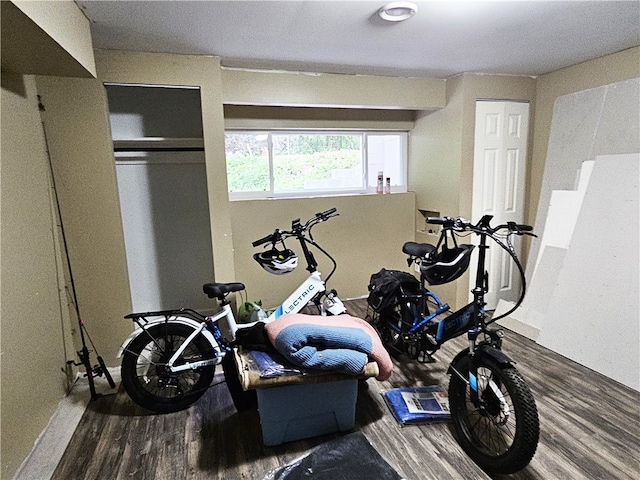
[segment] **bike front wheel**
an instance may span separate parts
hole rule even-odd
[[[151,326],[137,336],[129,345],[125,351],[121,367],[122,382],[125,390],[134,402],[147,409],[159,413],[168,413],[178,411],[188,407],[201,397],[212,382],[215,371],[215,365],[211,365],[172,373],[167,366],[168,361],[194,330],[186,325],[169,322]],[[208,340],[199,334],[185,349],[174,364],[176,366],[208,360],[215,358],[216,353]]]
[[[513,366],[500,364],[488,357],[479,360],[476,379],[478,401],[472,397],[470,382],[471,359],[467,356],[462,358],[454,367],[449,386],[449,403],[454,429],[460,444],[465,452],[481,467],[487,472],[508,474],[516,472],[527,466],[535,453],[539,438],[539,419],[534,399],[523,377]]]

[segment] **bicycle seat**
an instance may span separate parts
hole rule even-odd
[[[406,242],[403,246],[402,251],[406,254],[416,257],[424,258],[429,254],[436,251],[436,247],[432,244],[412,242]]]
[[[223,301],[225,297],[228,293],[240,291],[245,289],[245,284],[238,282],[233,282],[229,283],[208,283],[203,285],[203,292],[210,298],[216,298]]]

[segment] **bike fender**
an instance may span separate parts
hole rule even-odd
[[[327,309],[328,312],[333,315],[338,315],[342,314],[346,312],[346,309],[343,303],[338,297],[334,297],[331,302],[330,306]]]
[[[512,365],[512,360],[501,350],[491,346],[487,345],[483,345],[478,348],[477,354],[478,358],[482,358],[484,356],[488,356],[500,364],[505,365]]]
[[[498,363],[504,365],[512,365],[513,362],[503,351],[489,345],[480,345],[476,351],[475,358],[479,360],[486,356],[488,356]],[[452,368],[462,359],[469,356],[469,350],[468,348],[461,351],[455,356],[450,365],[447,372],[449,374],[453,373]]]
[[[131,342],[141,333],[143,333],[143,328],[137,327],[128,337],[123,343],[118,352],[117,358],[120,358]],[[181,317],[175,317],[170,320],[171,323],[177,323],[189,326],[195,329],[199,329],[201,324],[199,322],[192,319]],[[210,343],[213,348],[218,348],[218,344],[213,335],[209,330],[205,328],[201,332]],[[144,327],[147,328],[157,324],[165,323],[163,322],[167,321],[163,318],[158,318],[158,319],[149,321]]]

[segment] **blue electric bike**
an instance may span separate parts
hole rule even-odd
[[[510,240],[511,235],[532,235],[530,226],[511,223],[490,227],[491,216],[486,215],[475,225],[461,218],[428,218],[427,223],[441,225],[442,230],[438,244],[408,242],[403,245],[403,252],[408,255],[408,265],[418,264],[420,272],[419,280],[409,273],[383,269],[371,277],[368,302],[374,311],[371,320],[389,351],[425,363],[433,361],[433,355],[445,342],[466,333],[469,347],[456,354],[449,367],[450,380],[448,392],[451,417],[458,441],[467,454],[486,471],[494,473],[513,473],[527,466],[536,451],[539,438],[539,421],[535,401],[526,382],[511,360],[501,349],[504,331],[489,325],[513,312],[521,304],[525,290],[524,271]],[[512,309],[499,317],[490,317],[485,310],[485,295],[488,290],[488,277],[485,267],[489,238],[508,252],[519,270],[522,280],[521,296]],[[456,236],[478,234],[479,240],[473,302],[451,314],[449,306],[427,289],[427,285],[438,285],[457,280],[468,268],[475,245],[458,243]]]

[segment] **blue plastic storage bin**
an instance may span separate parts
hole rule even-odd
[[[357,396],[358,380],[353,379],[320,383],[294,385],[288,385],[256,389],[258,402],[258,407],[263,435],[263,441],[266,446],[274,446],[287,442],[340,431],[346,431],[352,429],[355,423],[355,412]]]

